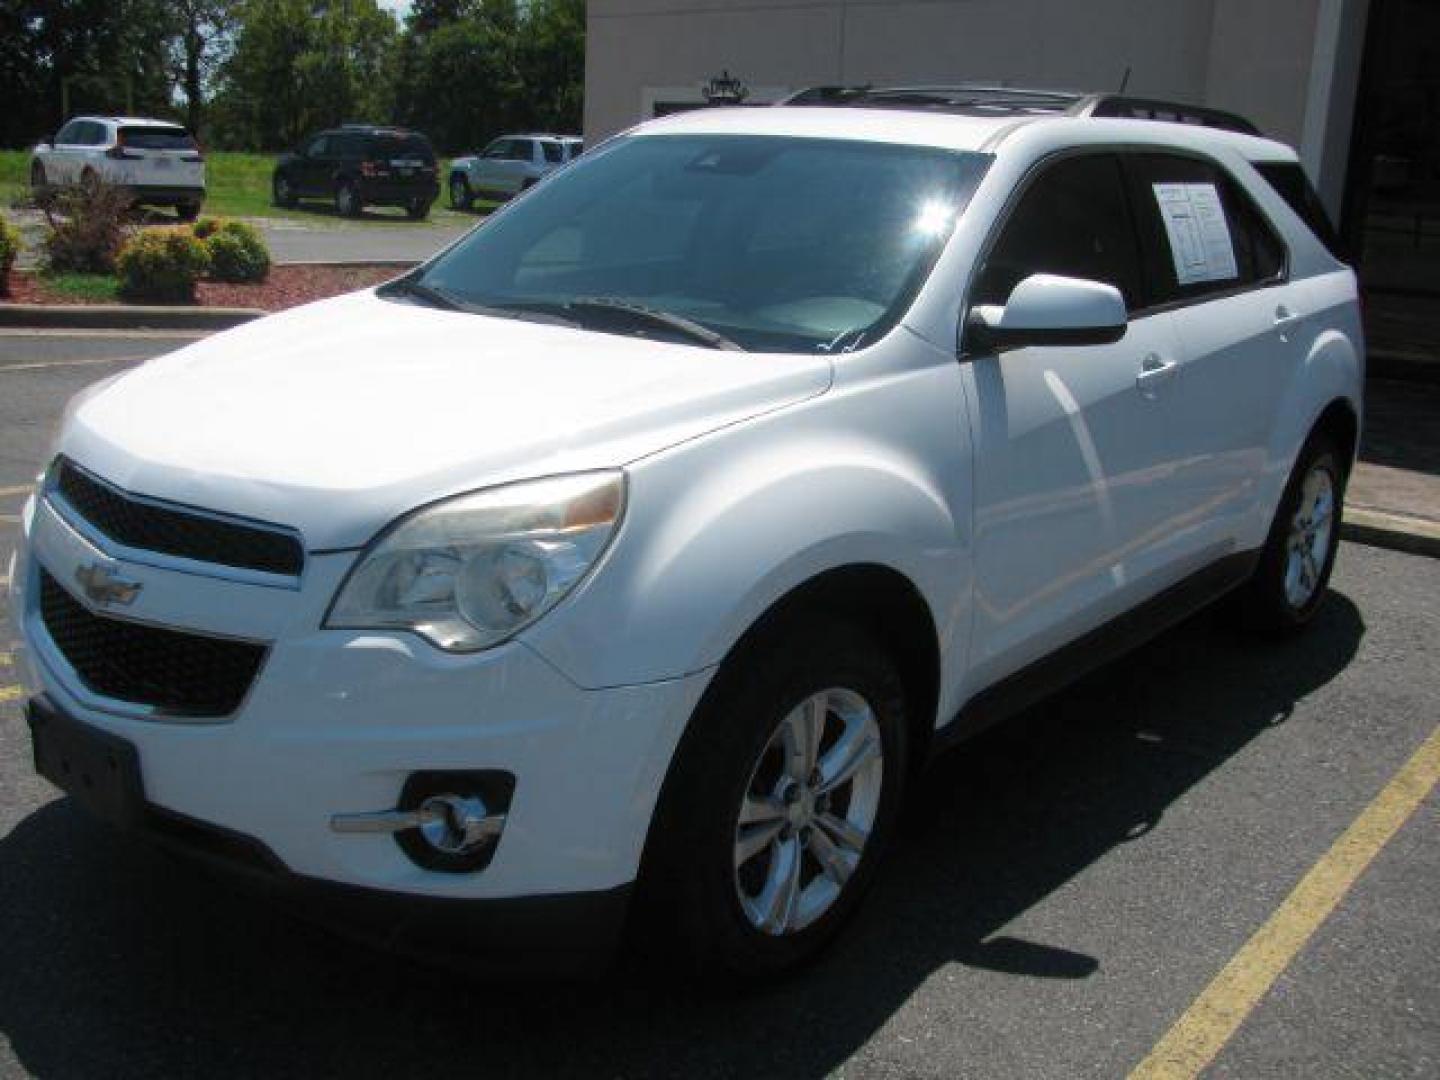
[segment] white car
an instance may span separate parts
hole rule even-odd
[[[498,138],[477,154],[455,158],[451,161],[448,184],[451,206],[466,210],[476,198],[507,199],[526,190],[551,173],[578,158],[583,151],[583,142],[579,137],[548,135],[517,135]]]
[[[490,946],[527,964],[608,955],[626,919],[667,956],[733,974],[766,975],[802,962],[835,937],[871,883],[918,768],[944,748],[1231,591],[1252,625],[1290,631],[1309,622],[1324,598],[1361,419],[1363,351],[1355,279],[1265,176],[1298,176],[1293,150],[1235,130],[1098,115],[1081,100],[1048,110],[945,96],[897,103],[872,90],[843,106],[708,109],[645,124],[605,144],[396,283],[281,313],[188,346],[94,387],[72,402],[44,480],[27,506],[12,587],[39,771],[106,818],[271,885],[348,901],[389,944],[444,954]]]
[[[40,144],[33,150],[30,175],[32,191],[38,196],[99,181],[129,190],[135,205],[174,207],[181,220],[195,220],[206,196],[204,156],[187,128],[167,121],[127,117],[81,116],[68,121],[49,142]]]

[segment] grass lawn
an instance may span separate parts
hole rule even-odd
[[[9,206],[17,198],[29,193],[29,162],[30,156],[29,151],[0,150],[0,205]]]
[[[340,220],[321,202],[308,202],[293,211],[271,205],[271,176],[276,155],[233,152],[211,152],[206,155],[207,196],[203,212],[211,215],[294,219],[316,224]],[[28,197],[30,152],[26,150],[0,150],[0,205],[6,206]],[[432,209],[428,222],[410,222],[399,208],[366,209],[366,224],[424,227],[428,224],[463,225],[474,221],[476,214],[457,212],[447,207],[443,193]],[[485,214],[494,204],[476,203],[476,210]],[[441,177],[446,174],[448,161],[439,162]]]
[[[42,275],[43,283],[47,288],[70,297],[90,303],[116,303],[118,298],[118,281],[113,275],[72,273],[56,274],[47,274]]]

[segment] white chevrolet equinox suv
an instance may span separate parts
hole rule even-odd
[[[740,977],[774,974],[812,957],[838,934],[872,883],[918,771],[935,753],[1228,593],[1250,626],[1288,632],[1311,620],[1326,591],[1361,417],[1363,351],[1354,275],[1331,252],[1294,153],[1227,115],[1122,99],[968,88],[831,92],[785,107],[706,110],[644,124],[608,141],[399,281],[272,316],[188,346],[85,391],[69,406],[54,455],[27,507],[12,586],[38,771],[107,819],[300,901],[307,911],[429,956],[484,954],[529,965],[606,958],[624,928],[692,969]]]

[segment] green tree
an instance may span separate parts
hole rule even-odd
[[[169,0],[169,47],[172,81],[184,98],[186,120],[190,130],[198,135],[203,129],[205,109],[210,88],[232,43],[240,0]]]
[[[154,30],[166,22],[166,0],[0,0],[0,102],[0,145],[21,145],[52,134],[68,116],[86,112],[117,114],[132,112],[167,115],[171,112],[165,37]]]
[[[416,0],[407,18],[397,84],[397,115],[403,122],[427,133],[437,145],[452,152],[471,152],[507,129],[579,131],[583,95],[585,0],[531,0],[521,5],[512,0]]]
[[[350,121],[388,122],[391,118],[398,29],[394,19],[373,0],[245,0],[240,7],[233,52],[223,65],[216,101],[216,127],[225,144],[271,149],[291,146],[315,129]]]

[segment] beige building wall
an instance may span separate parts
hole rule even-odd
[[[1336,94],[1333,78],[1312,79],[1312,66],[1331,64],[1338,8],[1352,8],[1346,33],[1354,33],[1353,2],[1338,0],[589,0],[584,134],[591,143],[651,115],[655,101],[701,100],[700,87],[725,69],[752,88],[752,100],[770,100],[786,92],[817,84],[910,83],[979,80],[1090,90],[1118,89],[1128,67],[1130,93],[1230,108],[1251,118],[1267,133],[1298,146],[1309,129],[1325,132],[1327,117],[1306,116],[1318,84],[1347,109],[1353,99],[1354,72]]]

